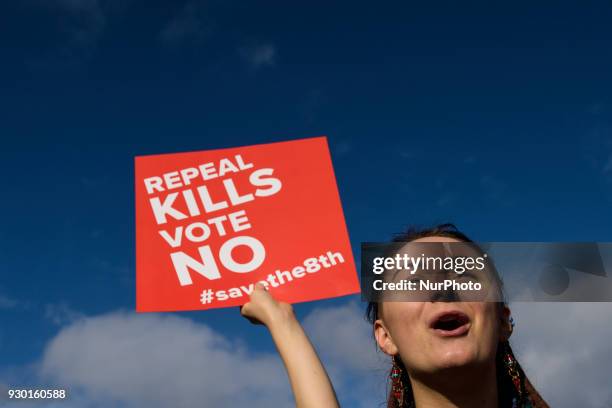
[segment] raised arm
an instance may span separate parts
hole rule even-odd
[[[276,301],[259,283],[252,293],[249,301],[241,309],[241,314],[253,323],[265,325],[269,330],[287,371],[296,402],[296,408],[334,408],[339,406],[332,384],[315,350],[293,312],[292,305]]]

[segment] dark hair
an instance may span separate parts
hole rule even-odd
[[[516,360],[508,342],[498,344],[496,356],[496,375],[498,386],[499,407],[521,407],[548,408],[548,406],[531,384],[520,365]],[[475,243],[466,235],[457,229],[456,225],[449,223],[446,223],[427,228],[411,227],[402,233],[395,234],[391,242],[410,242],[421,238],[432,237],[448,237],[464,242]],[[399,406],[391,389],[388,395],[387,408],[414,408],[415,404],[409,377],[401,359],[397,358],[395,362],[401,370],[401,378],[404,388],[403,405]],[[520,385],[516,386],[505,368],[508,355],[515,361],[520,380]],[[380,308],[379,303],[369,301],[366,312],[367,319],[372,325],[379,318]],[[495,270],[496,280],[502,285],[501,279]],[[499,305],[505,305],[503,301]]]

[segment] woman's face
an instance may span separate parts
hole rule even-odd
[[[509,310],[496,302],[447,302],[432,301],[428,302],[382,302],[379,308],[379,319],[375,323],[375,333],[378,344],[384,352],[390,355],[399,354],[410,375],[421,373],[433,373],[450,368],[466,366],[480,366],[494,361],[498,342],[510,336],[511,328],[508,322]],[[419,239],[412,242],[461,242],[455,239],[446,237],[428,237]]]

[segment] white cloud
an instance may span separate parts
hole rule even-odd
[[[612,373],[612,348],[610,344],[612,337],[612,328],[610,317],[612,313],[612,305],[608,303],[519,303],[512,306],[517,325],[513,337],[513,346],[521,363],[536,386],[552,407],[587,407],[598,408],[606,406],[612,401],[612,389],[609,384]]]
[[[138,315],[130,313],[114,313],[98,317],[83,319],[65,328],[48,344],[40,366],[41,376],[57,384],[64,384],[86,398],[80,406],[107,406],[115,401],[126,407],[215,407],[224,406],[275,407],[292,406],[292,400],[287,379],[279,358],[273,354],[254,354],[205,326],[184,318],[168,315]]]
[[[48,344],[39,367],[40,376],[51,383],[67,386],[72,392],[71,401],[76,406],[89,408],[98,407],[212,407],[232,405],[254,407],[288,407],[294,405],[285,371],[279,358],[275,353],[256,353],[210,329],[205,325],[172,315],[140,314],[119,312],[97,317],[79,319],[59,332]],[[389,359],[377,352],[369,324],[365,321],[362,307],[353,302],[341,306],[316,309],[305,318],[304,325],[330,373],[344,407],[371,407],[384,402]]]
[[[351,302],[341,306],[314,309],[304,320],[303,325],[316,348],[333,382],[342,406],[359,407],[368,407],[379,406],[386,400],[386,383],[390,365],[389,357],[378,351],[372,333],[372,326],[365,320],[364,307],[356,302]]]
[[[71,389],[71,402],[61,407],[178,407],[215,407],[219,406],[278,407],[293,406],[289,384],[280,359],[275,353],[258,353],[240,341],[227,338],[206,326],[181,317],[170,315],[117,312],[102,316],[80,319],[65,327],[48,343],[41,362],[35,364],[42,379]],[[533,382],[552,406],[561,408],[572,407],[599,408],[612,401],[609,384],[612,362],[612,327],[609,323],[612,312],[612,305],[605,303],[592,304],[560,303],[519,303],[511,306],[517,323],[512,342],[519,359]],[[342,405],[348,407],[363,407],[380,406],[386,398],[386,382],[390,363],[388,357],[376,350],[369,323],[365,321],[363,304],[350,302],[339,306],[315,308],[304,320],[303,324],[332,378]]]
[[[304,319],[303,325],[313,342],[317,345],[321,354],[331,362],[344,368],[361,372],[381,368],[381,354],[376,352],[375,342],[372,333],[372,327],[365,319],[365,311],[355,302],[351,302],[341,306],[315,309]]]
[[[277,51],[275,46],[271,44],[262,44],[254,46],[240,48],[239,53],[251,68],[256,69],[267,66],[271,66],[275,65],[277,57]]]

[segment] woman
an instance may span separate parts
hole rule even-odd
[[[502,302],[457,302],[431,301],[427,302],[382,302],[368,304],[368,316],[372,324],[377,346],[393,360],[390,376],[391,387],[386,406],[396,408],[461,407],[548,408],[546,404],[528,380],[513,354],[508,342],[513,326],[509,308]],[[250,320],[268,327],[286,368],[298,407],[338,407],[338,402],[330,381],[315,351],[293,313],[291,305],[275,301],[260,285],[251,295],[251,300],[241,308],[241,313]],[[420,230],[413,229],[395,238],[395,242],[473,242],[451,224],[444,224],[433,228]],[[460,327],[442,331],[435,325],[452,318],[459,321]]]

